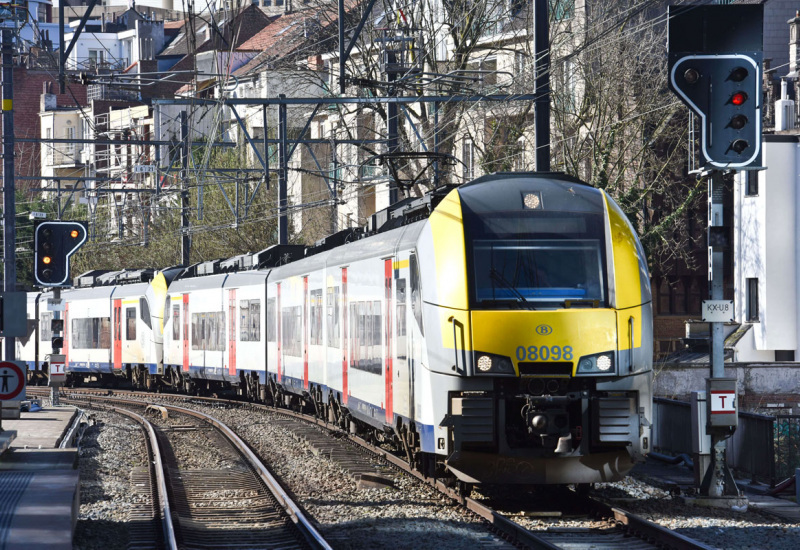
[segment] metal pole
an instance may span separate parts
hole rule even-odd
[[[549,38],[548,0],[534,0],[534,17],[535,33],[534,37],[535,57],[535,131],[534,141],[536,154],[536,162],[535,166],[537,171],[550,171],[550,90],[549,77],[550,63]]]
[[[716,170],[711,173],[708,204],[709,284],[711,300],[723,300],[723,279],[724,251],[727,241],[724,228],[723,194],[724,186],[722,172]],[[734,433],[736,416],[734,411],[734,423],[730,425],[715,424],[713,420],[709,419],[707,431],[711,437],[711,459],[700,486],[700,495],[719,500],[723,497],[740,497],[741,494],[726,463],[726,440]],[[714,389],[724,388],[727,382],[735,391],[735,380],[725,380],[724,365],[724,322],[710,322],[711,366],[711,377],[707,382],[709,401],[713,400]]]
[[[338,0],[338,28],[339,50],[339,84],[340,92],[343,96],[346,92],[345,75],[345,11],[344,0]]]
[[[269,127],[267,124],[267,107],[265,104],[261,109],[261,116],[264,121],[264,181],[267,185],[267,189],[269,189]]]
[[[16,236],[15,219],[16,215],[15,204],[14,124],[13,115],[13,38],[12,29],[4,28],[2,32],[2,103],[3,125],[3,208],[4,262],[4,281],[3,290],[7,293],[16,291],[16,257],[15,248]],[[15,337],[5,337],[4,356],[6,361],[15,361]]]
[[[287,149],[288,131],[287,108],[286,104],[282,103],[279,106],[279,163],[278,180],[279,190],[278,205],[279,209],[278,232],[278,244],[288,244],[288,221],[287,217],[288,203],[288,166]]]
[[[64,7],[65,1],[59,1],[58,11],[59,17],[59,94],[65,94],[66,74],[66,63],[65,30]]]
[[[398,129],[398,106],[395,102],[387,104],[388,128],[387,145],[388,153],[392,154],[398,152],[399,148]],[[389,201],[390,205],[397,203],[399,198],[398,182],[393,179],[389,183]],[[397,73],[393,71],[387,71],[387,79],[390,83],[388,90],[388,96],[392,97],[397,95],[397,88],[392,84],[397,78]],[[392,66],[397,62],[395,53],[390,51],[386,52],[386,44],[389,42],[384,42],[384,55],[388,57],[387,62],[387,66]]]
[[[181,125],[182,159],[181,196],[181,243],[182,265],[187,266],[190,264],[190,257],[191,241],[189,233],[189,200],[188,181],[189,159],[189,133],[187,111],[181,111],[180,120]]]
[[[723,249],[719,246],[713,246],[711,234],[714,227],[722,228],[723,224],[723,177],[721,172],[715,171],[711,175],[709,195],[709,258],[711,262],[709,273],[710,300],[723,300]],[[711,325],[711,354],[712,378],[724,378],[724,323],[714,321]]]

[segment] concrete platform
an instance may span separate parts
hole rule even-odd
[[[679,487],[683,493],[695,486],[694,475],[693,471],[684,465],[672,465],[650,458],[645,463],[636,465],[630,474],[666,488]],[[748,506],[776,516],[787,521],[800,522],[800,506],[796,502],[770,496],[765,494],[770,488],[765,485],[752,485],[745,481],[737,480],[737,485],[748,500]]]
[[[5,550],[26,549],[71,549],[79,505],[79,472],[77,468],[77,450],[73,448],[57,448],[68,435],[79,413],[73,407],[44,408],[36,412],[23,412],[19,420],[3,420],[4,433],[0,433],[0,450],[5,444],[8,448],[0,454],[0,547]]]
[[[36,412],[22,412],[20,419],[12,420],[6,419],[1,422],[4,432],[0,435],[1,439],[6,431],[16,431],[16,438],[11,445],[12,448],[39,448],[44,449],[57,448],[79,412],[73,407],[48,407]]]

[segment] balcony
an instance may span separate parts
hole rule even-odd
[[[77,167],[83,166],[81,150],[78,144],[70,143],[51,143],[42,145],[47,148],[46,157],[46,161],[48,165],[54,168]]]

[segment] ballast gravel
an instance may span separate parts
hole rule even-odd
[[[135,468],[147,468],[147,454],[143,432],[138,424],[122,415],[105,412],[92,412],[87,427],[82,436],[79,452],[80,484],[80,505],[74,540],[74,549],[79,550],[111,550],[128,548],[130,511],[146,497],[132,488],[131,473]]]
[[[422,549],[511,548],[507,543],[487,530],[483,522],[417,480],[397,473],[393,488],[363,489],[332,460],[320,455],[278,423],[269,411],[208,406],[195,403],[189,406],[210,414],[236,431],[257,453],[314,521],[335,549]],[[81,452],[82,501],[75,546],[80,549],[126,548],[126,512],[134,495],[128,490],[131,466],[144,460],[144,440],[134,423],[110,413],[94,413],[98,421],[86,431]],[[621,482],[595,485],[596,493],[621,503],[620,507],[716,548],[727,550],[752,549],[775,550],[794,550],[800,547],[800,525],[785,522],[752,508],[742,513],[689,506],[666,491],[629,476]],[[535,529],[587,528],[587,521],[562,518],[513,517],[515,521]],[[191,459],[212,464],[221,458],[209,447]]]

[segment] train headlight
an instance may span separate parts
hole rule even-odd
[[[578,363],[577,375],[604,375],[613,374],[615,369],[615,353],[610,351],[603,353],[581,357]]]
[[[489,374],[496,375],[500,374],[507,375],[517,375],[514,367],[509,357],[476,351],[474,357],[476,368],[476,374]]]

